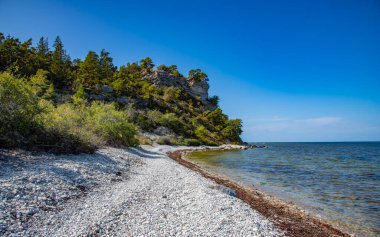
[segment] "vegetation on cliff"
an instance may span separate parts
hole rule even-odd
[[[196,145],[204,144],[215,145],[226,143],[241,143],[242,124],[240,119],[229,119],[218,106],[219,97],[208,97],[208,76],[199,69],[190,70],[187,77],[181,74],[175,65],[161,65],[156,68],[153,62],[150,58],[116,67],[107,51],[101,50],[100,54],[90,50],[84,60],[76,59],[72,60],[65,50],[62,42],[58,36],[53,45],[53,49],[49,49],[48,40],[42,37],[34,48],[31,39],[23,42],[16,38],[0,34],[0,147],[30,147],[59,152],[89,152],[100,146],[107,145],[133,146],[139,143],[152,143]]]

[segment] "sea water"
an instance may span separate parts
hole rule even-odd
[[[269,148],[262,148],[232,151],[208,151],[194,152],[190,157],[193,161],[214,171],[224,174],[237,181],[249,186],[253,186],[287,201],[291,201],[319,217],[326,220],[344,230],[354,233],[358,236],[380,236],[380,142],[341,142],[327,143],[262,143],[258,145],[267,145]]]

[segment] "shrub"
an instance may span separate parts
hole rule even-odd
[[[153,143],[153,141],[149,138],[143,135],[139,135],[141,136],[138,136],[138,143],[142,145],[152,145]]]
[[[1,73],[0,76],[0,140],[3,145],[17,145],[12,143],[25,142],[25,138],[33,132],[40,125],[36,122],[35,117],[40,111],[37,98],[35,97],[31,88],[25,81],[16,78],[10,74],[6,73]]]
[[[55,133],[64,134],[70,137],[74,136],[80,141],[87,146],[92,146],[96,147],[104,144],[101,139],[92,132],[86,125],[87,115],[86,110],[84,106],[80,107],[76,107],[72,104],[67,103],[65,104],[61,104],[56,107],[52,106],[46,106],[45,113],[38,116],[41,124],[43,124],[47,131]]]
[[[168,113],[161,115],[158,119],[159,124],[161,125],[169,128],[176,132],[181,132],[181,131],[183,127],[182,121],[173,113]]]
[[[215,134],[210,133],[203,125],[199,126],[198,126],[195,131],[195,134],[200,141],[205,144],[210,145],[218,145],[218,144],[213,136]]]
[[[118,111],[113,104],[104,104],[97,102],[93,102],[90,106],[86,107],[84,104],[76,106],[68,103],[60,105],[55,108],[50,109],[49,111],[40,117],[41,121],[48,129],[62,133],[66,133],[77,136],[83,143],[95,146],[110,145],[116,145],[133,146],[137,144],[137,140],[135,137],[136,130],[135,126],[127,121],[127,115],[122,111]]]
[[[137,145],[137,140],[135,136],[136,132],[136,127],[132,124],[127,121],[127,115],[122,111],[118,111],[113,104],[102,104],[98,102],[93,102],[90,108],[90,115],[87,119],[86,125],[94,127],[89,129],[92,130],[106,141],[107,144],[118,145],[133,146]]]
[[[161,145],[177,145],[181,144],[177,141],[178,140],[172,137],[159,137],[161,138],[157,139],[157,143]]]
[[[190,138],[188,139],[184,139],[183,144],[187,146],[200,146],[202,144],[199,140]]]

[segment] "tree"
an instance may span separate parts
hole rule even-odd
[[[153,69],[155,65],[154,64],[151,58],[147,57],[141,60],[140,61],[140,66],[142,69],[147,71],[148,72],[152,72]]]
[[[99,84],[100,80],[100,65],[99,56],[93,51],[89,51],[84,61],[80,64],[77,75],[77,79],[79,83],[80,84],[86,87],[91,87],[97,84]]]
[[[61,86],[71,84],[72,77],[71,72],[71,67],[70,69],[71,63],[70,58],[66,53],[64,49],[63,44],[59,36],[57,36],[53,46],[54,47],[54,51],[52,52],[50,68],[50,72],[52,73],[52,79],[55,85]]]
[[[100,78],[104,84],[108,84],[111,80],[113,75],[117,68],[114,66],[113,62],[113,58],[108,55],[111,54],[103,49],[102,48],[100,55],[99,61],[100,65]]]
[[[196,82],[204,81],[208,81],[208,77],[206,73],[202,72],[201,69],[193,69],[189,71],[189,73],[188,80]]]
[[[213,96],[207,99],[210,103],[217,107],[218,107],[219,101],[220,100],[218,96],[214,95],[216,96]]]
[[[47,80],[47,76],[48,72],[44,70],[40,69],[39,69],[36,74],[31,77],[30,80],[31,90],[35,96],[40,97],[44,99],[51,100],[54,98],[54,94],[55,92],[53,84],[49,81]]]
[[[176,65],[167,66],[165,65],[161,65],[157,67],[158,72],[159,71],[163,71],[169,74],[174,76],[183,77],[183,75],[179,73],[179,72]]]
[[[220,108],[218,108],[215,110],[207,113],[206,117],[209,122],[216,127],[223,127],[225,126],[228,119],[228,116],[224,114]]]
[[[37,54],[46,56],[49,53],[48,40],[47,38],[41,37],[37,45]]]
[[[28,39],[28,40],[22,43],[19,40],[19,39],[8,36],[1,41],[0,48],[0,70],[3,71],[9,70],[13,74],[19,76],[30,76],[36,73],[38,67],[35,53],[32,51],[31,47],[32,43],[32,39]]]
[[[228,120],[227,122],[227,126],[222,130],[222,135],[231,142],[236,143],[241,143],[241,139],[240,136],[242,132],[242,120],[240,119],[236,119],[232,120]]]
[[[0,32],[0,46],[5,38],[4,35],[4,34]]]
[[[72,97],[72,98],[74,105],[79,106],[83,105],[87,102],[85,97],[85,93],[83,88],[81,85],[76,92]]]
[[[36,51],[36,55],[38,59],[38,65],[39,69],[41,69],[48,70],[49,66],[50,60],[49,58],[50,54],[48,43],[48,39],[43,37],[41,37],[37,45]]]

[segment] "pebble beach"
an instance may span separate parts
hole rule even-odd
[[[187,147],[155,146],[143,146],[129,149],[107,148],[98,150],[95,154],[77,155],[59,155],[33,153],[21,151],[0,150],[0,235],[5,236],[286,236],[283,232],[274,226],[271,222],[240,199],[236,198],[233,191],[210,180],[168,158],[167,152],[189,148]]]

